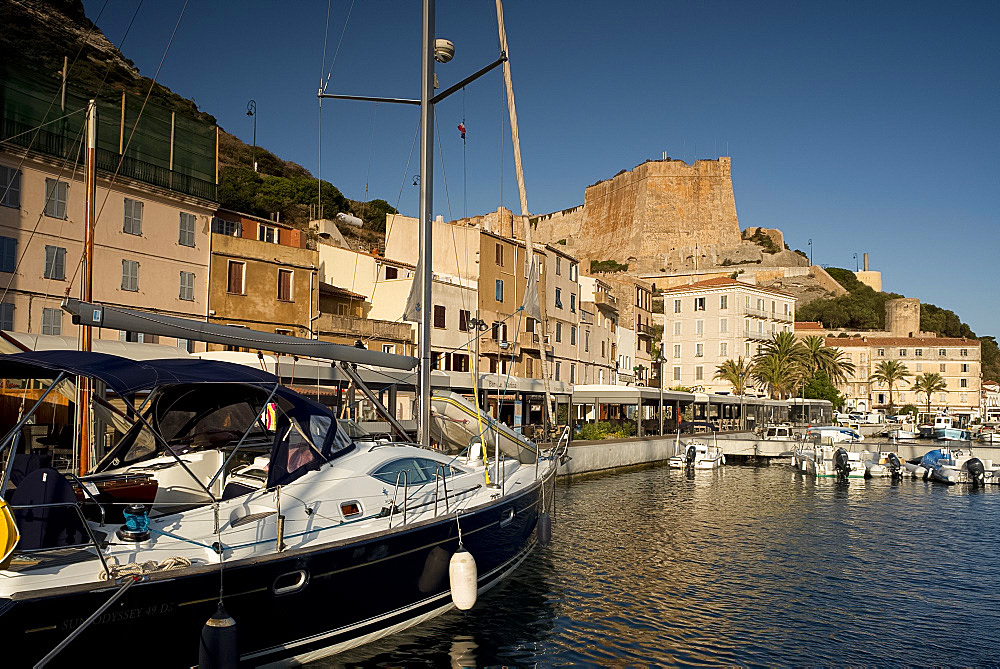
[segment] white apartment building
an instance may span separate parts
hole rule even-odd
[[[748,284],[729,278],[714,278],[683,286],[663,290],[665,321],[663,344],[666,360],[664,372],[666,386],[684,386],[704,392],[732,392],[730,383],[713,378],[719,365],[728,359],[751,358],[758,352],[759,346],[779,332],[791,332],[794,324],[795,298],[789,294]]]
[[[580,285],[581,309],[580,315],[581,345],[579,353],[583,368],[578,382],[586,384],[613,384],[617,382],[618,356],[618,313],[617,300],[609,284],[595,277],[580,275]]]

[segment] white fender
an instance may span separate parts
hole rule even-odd
[[[477,565],[472,555],[461,546],[452,557],[449,566],[450,589],[453,601],[456,607],[461,610],[471,609],[476,603],[478,591],[478,582]]]

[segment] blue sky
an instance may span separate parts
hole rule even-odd
[[[740,226],[780,227],[790,247],[804,249],[812,238],[815,263],[854,269],[854,253],[870,252],[872,268],[883,271],[884,288],[955,310],[979,334],[1000,335],[1000,311],[995,291],[998,251],[1000,61],[995,38],[1000,26],[1000,2],[857,2],[530,2],[507,0],[505,11],[530,211],[542,213],[579,205],[586,186],[662,154],[686,160],[732,155],[734,187]],[[327,2],[190,2],[158,79],[218,118],[220,126],[250,142],[252,129],[246,101],[257,101],[257,143],[318,173],[318,86],[331,71],[329,92],[408,97],[419,95],[420,2],[409,0],[333,0],[323,66]],[[437,106],[440,152],[436,154],[435,212],[450,217],[487,212],[501,204],[519,210],[499,69]],[[383,198],[409,215],[417,212],[417,146],[407,164],[418,120],[416,107],[326,100],[323,105],[322,176],[354,199]],[[437,68],[444,87],[497,58],[496,18],[491,0],[437,0],[437,34],[456,43],[456,59]],[[122,49],[146,76],[153,76],[184,0],[145,2]],[[138,1],[109,0],[97,25],[118,45]],[[105,0],[84,0],[89,17],[95,19]],[[464,150],[456,126],[464,118],[468,133]]]

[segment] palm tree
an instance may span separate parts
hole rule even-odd
[[[812,377],[817,371],[823,371],[834,385],[842,385],[846,383],[849,377],[855,373],[856,369],[855,365],[846,358],[846,354],[838,347],[826,347],[825,338],[817,335],[810,335],[801,340],[803,354],[808,377]]]
[[[892,393],[894,385],[901,382],[905,382],[906,378],[912,375],[904,364],[896,360],[886,360],[879,362],[869,380],[888,385],[889,391],[889,405],[890,409],[894,406],[892,397]]]
[[[744,359],[741,355],[737,360],[728,359],[722,364],[718,366],[713,378],[723,380],[728,382],[733,386],[734,394],[738,394],[741,400],[740,411],[740,418],[741,424],[745,427],[744,397],[751,374],[751,365],[744,361]]]
[[[918,393],[924,393],[927,398],[927,412],[930,413],[931,409],[931,397],[933,393],[946,390],[947,383],[939,373],[928,372],[915,377],[912,386],[913,390]]]
[[[751,374],[755,381],[768,388],[770,396],[774,399],[782,399],[786,396],[791,396],[804,377],[806,372],[805,359],[802,344],[789,332],[775,333],[772,339],[762,344],[758,353],[753,359],[751,365]]]

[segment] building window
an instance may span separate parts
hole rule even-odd
[[[279,235],[277,228],[269,225],[259,224],[258,227],[258,241],[270,243],[278,243]]]
[[[784,315],[787,316],[789,315],[790,304],[786,303],[784,305]]]
[[[142,231],[143,202],[124,197],[124,213],[123,232],[141,237]]]
[[[211,228],[213,233],[237,237],[241,236],[241,223],[216,217],[213,218]]]
[[[498,302],[503,302],[503,281],[498,278],[495,282],[495,300]]]
[[[680,336],[682,332],[682,326],[681,321],[675,321],[673,328],[673,336]]]
[[[752,346],[750,342],[745,342],[745,357],[750,358],[752,354]]]
[[[728,296],[726,295],[721,295],[720,298],[720,310],[724,310],[728,309]]]
[[[572,293],[570,297],[570,311],[573,313],[577,312],[576,311],[576,294]]]
[[[465,354],[453,353],[452,356],[452,370],[458,372],[469,372],[469,356]]]
[[[562,342],[562,323],[557,321],[556,324],[555,335],[556,333],[556,342]]]
[[[183,350],[189,353],[194,352],[194,344],[193,340],[185,339],[176,339],[176,345],[178,349]]]
[[[394,344],[382,344],[382,352],[389,354],[395,354],[396,350]]]
[[[45,245],[45,252],[44,278],[48,279],[65,280],[65,261],[66,249],[61,247]]]
[[[62,315],[63,313],[61,309],[47,308],[43,308],[42,315],[42,334],[53,335],[62,335]]]
[[[569,383],[571,384],[575,383],[575,364],[571,363],[570,366],[570,372]]]
[[[131,291],[138,291],[139,265],[139,261],[122,260],[122,290]]]
[[[504,248],[502,244],[498,243],[495,246],[495,257],[496,265],[500,267],[504,267]]]
[[[389,280],[398,279],[398,269],[394,267],[390,267],[386,266],[385,269],[385,279]]]
[[[940,356],[945,356],[946,354],[946,349],[942,349],[939,349],[938,354]]]
[[[963,393],[961,394],[960,395],[960,403],[964,404],[968,402],[968,398],[967,394]]]
[[[922,349],[918,348],[914,350],[914,355],[917,357],[922,357]]]
[[[695,380],[699,381],[703,380],[703,367],[701,366],[696,366],[695,369]]]
[[[696,320],[696,336],[704,336],[704,320],[698,319],[700,320]]]
[[[696,347],[695,357],[704,357],[704,344],[702,343],[698,343],[697,342]]]
[[[899,356],[901,357],[905,357],[907,354],[907,349],[903,348],[899,349]]]
[[[558,381],[560,380],[561,363],[557,361],[555,364],[555,380]]]
[[[277,299],[281,301],[292,301],[292,293],[293,271],[279,268],[277,278]]]
[[[20,170],[0,165],[0,206],[5,206],[15,208],[19,208],[20,204],[20,192],[21,174]]]
[[[968,355],[968,349],[962,348],[964,349],[960,349],[960,355],[964,357],[967,357]]]
[[[531,357],[527,357],[525,363],[526,375],[529,379],[533,377],[533,360]]]
[[[17,241],[15,238],[4,237],[0,236],[0,271],[5,272],[15,272],[17,261],[16,253]]]
[[[45,215],[54,218],[65,219],[67,209],[68,183],[52,179],[46,179],[45,202],[44,211]]]
[[[764,312],[764,299],[757,299],[757,310],[760,312]]]
[[[720,342],[719,353],[720,357],[728,357],[728,342]]]
[[[719,333],[724,334],[728,333],[728,318],[721,318],[719,321]]]
[[[589,352],[590,346],[590,332],[589,330],[585,330],[585,352]]]
[[[964,378],[960,378],[960,387],[963,388],[967,388],[968,386],[968,379]]]
[[[885,353],[885,349],[884,348],[881,348],[877,349],[877,355],[880,357],[884,357]]]
[[[525,320],[525,331],[531,333],[535,332],[535,320],[528,316]]]
[[[966,362],[961,365],[961,372],[965,373],[969,372],[969,366]]]
[[[196,218],[194,214],[181,212],[179,215],[179,234],[178,243],[182,246],[195,247],[195,224]]]
[[[11,331],[14,329],[14,304],[10,303],[0,303],[0,330]]]
[[[233,294],[244,295],[245,263],[236,261],[228,261],[227,282],[227,292]]]
[[[682,309],[682,305],[681,307],[682,301],[679,299],[675,299],[674,302],[674,313],[681,313]]]
[[[676,360],[677,359],[681,358],[681,353],[682,351],[681,344],[674,344],[673,352],[673,356]]]
[[[563,307],[561,296],[561,288],[557,287],[555,290],[555,306],[560,309],[564,308]]]
[[[557,255],[555,259],[555,269],[556,275],[561,275],[561,257]]]
[[[192,272],[188,272],[180,271],[179,295],[179,299],[189,301],[194,301],[194,286],[195,274]]]
[[[433,324],[435,328],[440,328],[442,329],[446,327],[446,308],[442,305],[434,305]]]
[[[572,345],[576,345],[577,334],[577,330],[576,326],[571,325],[571,337],[570,344]]]
[[[916,371],[918,372],[922,372],[922,363],[916,363]]]
[[[676,381],[680,381],[681,377],[681,367],[679,366],[674,366],[673,369],[673,380]]]
[[[469,321],[471,317],[471,314],[469,310],[459,310],[459,330],[463,332],[469,331]]]
[[[942,373],[946,372],[946,364],[942,363],[939,366],[939,371]]]
[[[776,313],[776,303],[773,299],[771,302],[771,312],[772,314]]]
[[[694,298],[694,311],[705,311],[705,297]]]
[[[570,263],[570,280],[575,282],[578,278],[578,265],[575,263]]]

